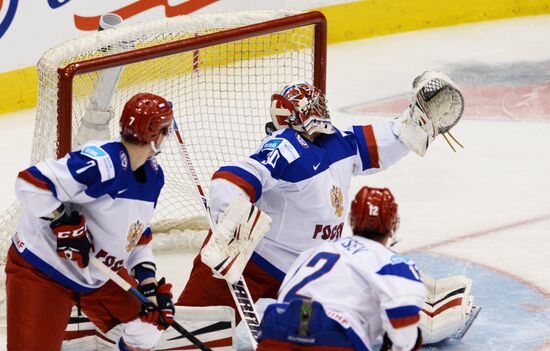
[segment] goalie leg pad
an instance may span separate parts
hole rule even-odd
[[[422,279],[427,289],[428,294],[424,305],[420,314],[420,322],[419,326],[422,331],[422,335],[424,344],[436,343],[449,338],[458,338],[462,337],[477,315],[477,313],[472,313],[473,305],[473,296],[470,295],[472,280],[464,276],[454,276],[441,279],[435,280],[426,275],[422,275]],[[480,310],[475,307],[474,311]],[[464,331],[461,336],[461,331]]]
[[[176,306],[175,320],[214,351],[236,351],[236,338],[234,309],[226,306],[191,307],[183,306]],[[95,351],[120,350],[121,340],[127,345],[127,337],[123,335],[123,328],[120,324],[106,333],[100,332],[85,316],[79,315],[80,321],[78,327],[86,336],[76,339],[64,341],[62,350],[67,351]],[[163,332],[154,350],[193,349],[193,344],[173,328],[169,328]],[[77,312],[75,308],[71,317],[77,317]],[[71,328],[71,322],[68,327]]]
[[[176,306],[175,320],[186,329],[214,351],[231,351],[236,350],[236,346],[235,320],[233,308],[226,306],[216,306],[198,307]],[[173,328],[168,328],[164,332],[155,349],[156,350],[170,350],[183,349],[187,347],[193,347],[192,343]]]
[[[207,242],[201,251],[201,258],[202,262],[211,267],[216,274],[233,284],[239,280],[242,273],[260,239],[264,236],[271,226],[271,218],[266,214],[243,197],[238,196],[228,207],[221,216],[215,228],[212,228],[212,234]]]
[[[82,118],[80,127],[78,130],[75,142],[76,147],[79,147],[91,140],[101,140],[110,138],[109,123],[113,118],[114,114],[112,110],[105,111],[87,110]]]

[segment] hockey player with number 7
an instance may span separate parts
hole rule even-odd
[[[141,93],[132,97],[125,105],[120,119],[121,139],[89,143],[60,159],[47,159],[19,173],[16,183],[16,192],[24,210],[8,253],[6,269],[7,311],[7,350],[60,350],[72,307],[76,304],[98,328],[105,332],[119,323],[124,323],[123,334],[116,346],[118,350],[152,350],[162,332],[174,318],[171,287],[163,278],[157,281],[155,261],[150,244],[152,237],[149,227],[164,180],[163,171],[154,158],[172,128],[173,114],[171,106],[164,98],[150,93]],[[132,278],[126,274],[125,279],[159,307],[142,305],[112,281],[96,266],[90,265],[91,255],[116,272],[132,272]]]
[[[242,272],[254,301],[263,297],[274,298],[290,266],[301,252],[341,236],[350,199],[348,194],[352,176],[379,172],[400,160],[412,150],[422,157],[436,136],[448,132],[462,117],[464,100],[457,86],[444,74],[437,72],[425,72],[414,80],[411,106],[398,118],[372,125],[354,126],[346,130],[339,130],[332,125],[324,95],[320,90],[308,83],[290,84],[271,98],[271,115],[275,131],[261,142],[256,151],[249,157],[220,168],[213,176],[210,186],[210,214],[218,226],[229,220],[226,210],[236,199],[244,197],[272,219],[271,226],[259,242],[246,265],[230,264],[223,255],[217,256],[208,249],[209,241],[195,260],[189,280],[176,304],[188,306],[201,306],[222,305],[236,307],[225,282],[212,276],[211,267],[220,275],[225,276],[234,272]],[[259,228],[253,235],[260,237],[264,234]],[[232,245],[239,240],[231,240]]]

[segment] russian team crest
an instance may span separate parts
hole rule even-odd
[[[129,252],[133,250],[137,245],[145,228],[144,224],[142,223],[138,220],[136,223],[132,223],[130,226],[127,237],[127,243],[126,248],[127,252]]]
[[[338,217],[342,217],[344,210],[344,200],[343,193],[341,188],[333,185],[332,189],[330,191],[330,197],[332,206],[334,207],[335,213]]]

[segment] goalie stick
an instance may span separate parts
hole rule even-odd
[[[138,299],[144,305],[148,307],[152,307],[156,308],[157,306],[151,301],[117,274],[104,264],[98,259],[94,256],[90,256],[90,262],[96,267],[102,271],[106,276],[120,287]],[[213,351],[191,333],[178,323],[174,320],[170,325],[172,327],[190,341],[202,351]]]
[[[234,285],[226,281],[239,313],[247,328],[249,338],[255,350],[257,346],[257,340],[260,324],[258,315],[255,309],[254,302],[250,295],[248,287],[242,276]],[[209,211],[208,201],[192,164],[191,159],[187,150],[183,139],[179,131],[175,118],[174,120],[174,132],[179,143],[182,158],[186,167],[188,173],[192,177],[196,187],[198,196],[204,207],[209,225],[212,231],[215,232],[215,225]]]

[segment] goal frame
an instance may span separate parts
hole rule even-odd
[[[72,104],[73,80],[77,75],[125,65],[137,62],[200,49],[207,47],[290,29],[314,24],[314,43],[313,84],[325,93],[326,88],[326,57],[327,35],[327,22],[325,16],[320,11],[313,11],[259,23],[190,38],[183,39],[172,42],[91,59],[75,62],[58,69],[59,78],[58,87],[57,117],[58,121],[57,128],[57,157],[61,158],[72,149]]]

